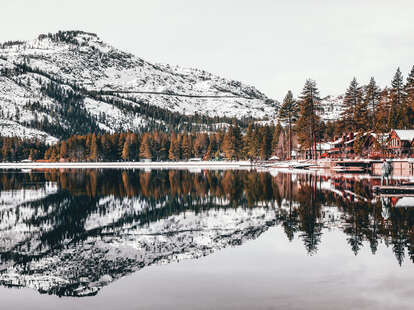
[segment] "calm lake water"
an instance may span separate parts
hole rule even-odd
[[[120,170],[73,170],[17,171],[3,170],[0,174],[0,289],[1,309],[288,309],[411,309],[414,302],[414,288],[411,284],[414,274],[414,200],[410,197],[377,197],[371,189],[381,180],[362,176],[323,176],[315,174],[293,174],[277,172],[236,171]]]

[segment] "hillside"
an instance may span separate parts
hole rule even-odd
[[[14,135],[25,137],[34,135],[51,142],[70,135],[91,132],[141,131],[155,129],[165,129],[169,127],[185,129],[205,129],[210,126],[231,122],[231,117],[241,120],[273,118],[279,107],[279,103],[268,98],[255,88],[234,80],[228,80],[198,69],[187,69],[176,66],[150,63],[133,55],[119,50],[102,41],[97,35],[80,31],[67,31],[54,34],[40,35],[36,40],[24,42],[17,41],[0,44],[0,117],[2,124],[0,131],[1,135]]]

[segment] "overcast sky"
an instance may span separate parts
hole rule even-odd
[[[189,67],[197,67],[224,77],[235,79],[253,85],[270,97],[281,100],[290,88],[296,96],[300,93],[306,78],[310,77],[316,80],[322,95],[343,93],[352,78],[356,76],[360,83],[366,83],[372,75],[381,86],[388,85],[398,65],[406,77],[414,64],[414,1],[407,0],[337,1],[295,0],[288,1],[268,0],[116,0],[0,0],[0,41],[34,39],[38,34],[63,30],[82,30],[97,33],[101,38],[117,48],[130,52],[149,61],[168,63]]]

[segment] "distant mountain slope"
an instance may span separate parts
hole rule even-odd
[[[152,64],[130,54],[116,49],[100,40],[97,35],[80,31],[67,31],[54,34],[40,35],[37,39],[27,42],[7,42],[0,45],[0,119],[13,122],[22,128],[14,133],[24,137],[24,128],[40,130],[52,142],[51,136],[59,138],[92,131],[102,131],[106,132],[163,128],[170,126],[189,129],[197,124],[211,125],[222,122],[230,122],[230,118],[245,119],[263,119],[275,117],[280,103],[269,99],[255,88],[235,81],[222,78],[198,69],[186,69],[175,66]],[[1,134],[8,134],[11,130],[1,130]]]
[[[325,96],[327,97],[321,99],[320,105],[322,109],[319,115],[323,121],[333,121],[337,120],[341,117],[341,113],[343,113],[345,109],[343,103],[343,99],[344,95],[340,95],[338,96]]]

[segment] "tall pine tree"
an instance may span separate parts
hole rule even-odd
[[[414,123],[414,65],[407,78],[407,80],[405,86],[406,101],[408,109],[408,122],[411,128]]]
[[[343,104],[345,108],[341,115],[344,125],[345,130],[348,130],[354,132],[358,130],[357,119],[356,121],[357,115],[358,107],[361,103],[362,99],[362,92],[360,87],[356,79],[357,78],[353,78],[346,92],[344,97]]]
[[[365,104],[368,108],[369,113],[369,117],[371,121],[371,127],[374,131],[375,130],[376,124],[376,112],[377,108],[380,98],[380,90],[376,83],[374,77],[371,77],[369,84],[366,86],[365,95],[365,99],[364,97]]]
[[[289,137],[289,150],[288,159],[292,158],[291,157],[292,149],[292,125],[297,121],[299,110],[299,106],[297,102],[293,97],[293,95],[290,89],[284,99],[282,106],[279,112],[279,119],[287,124]]]
[[[391,130],[391,128],[402,128],[406,127],[408,122],[407,113],[407,108],[405,100],[405,96],[403,80],[403,75],[398,67],[396,72],[391,83],[391,87],[389,95],[390,95],[390,100],[391,108],[389,112],[388,126]]]
[[[296,125],[298,130],[297,131],[298,140],[301,145],[302,150],[307,148],[311,151],[309,156],[312,158],[316,158],[316,136],[317,136],[316,132],[318,129],[319,118],[317,113],[320,109],[320,103],[319,92],[315,81],[309,78],[305,83],[302,93],[300,97],[300,108],[298,120]]]

